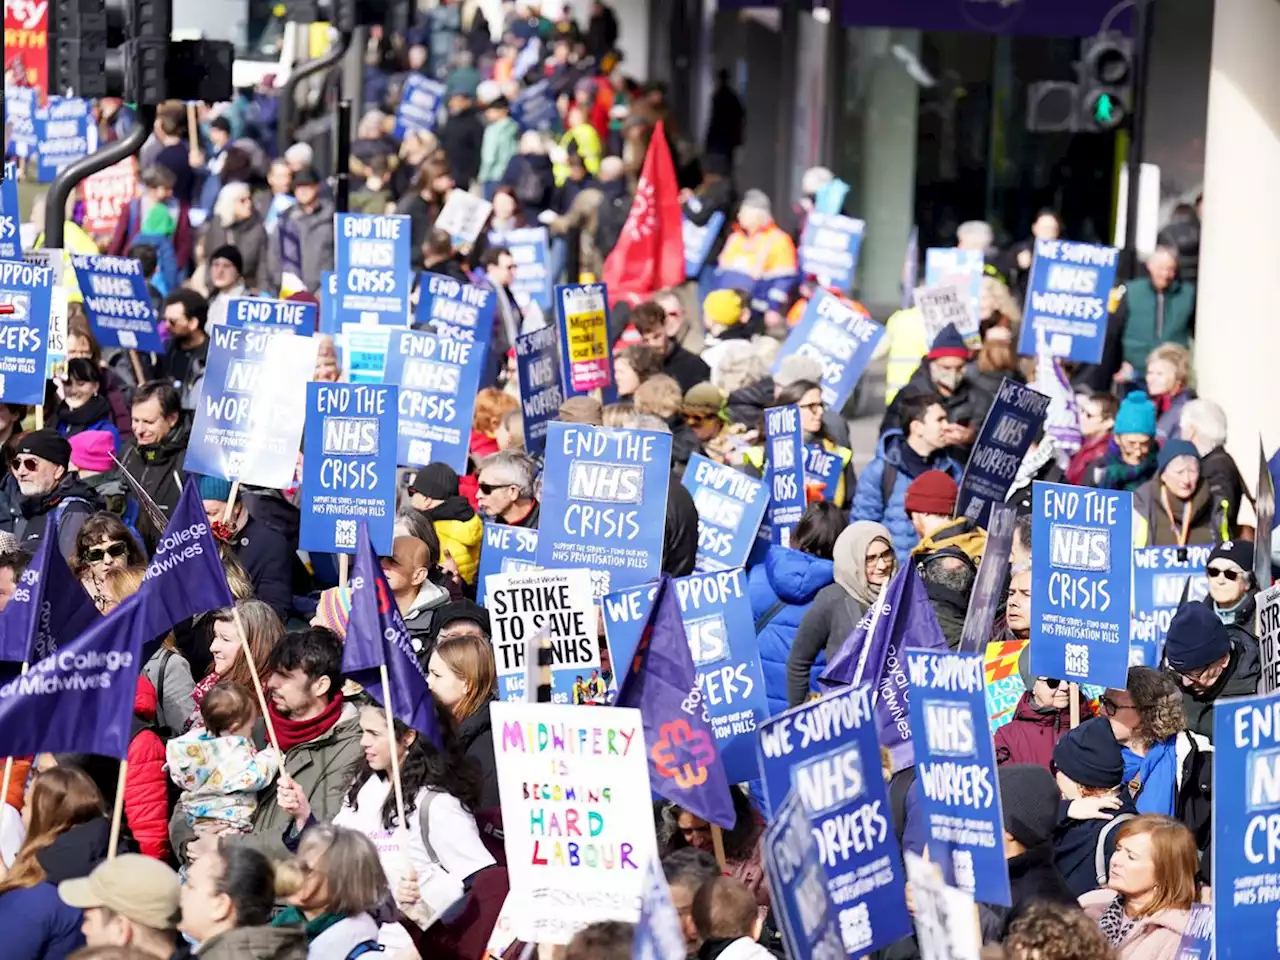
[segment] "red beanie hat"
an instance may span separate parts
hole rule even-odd
[[[906,491],[905,506],[907,513],[920,513],[949,516],[954,513],[958,495],[957,483],[944,471],[933,469],[925,472],[911,482]]]

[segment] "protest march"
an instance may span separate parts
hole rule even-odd
[[[415,960],[1280,960],[1280,543],[1273,544],[1280,434],[1208,389],[1216,317],[1195,323],[1201,212],[1116,201],[1131,226],[1098,224],[1070,188],[973,209],[930,181],[899,231],[849,132],[780,145],[778,172],[747,148],[755,125],[779,126],[743,62],[729,70],[729,7],[743,48],[792,31],[796,10],[723,3],[692,43],[724,69],[649,81],[643,27],[628,4],[422,0],[373,25],[305,23],[297,3],[268,15],[295,42],[311,27],[309,55],[220,99],[115,97],[56,81],[79,53],[82,12],[7,11],[6,48],[37,29],[57,52],[37,69],[7,48],[5,154],[0,216],[0,960]],[[959,81],[935,67],[934,30],[886,57],[931,99]],[[974,14],[940,34],[1025,33],[1017,3]],[[804,29],[829,22],[831,5],[801,4]],[[919,129],[922,156],[941,135],[938,110]],[[1121,160],[1072,159],[1110,179]]]

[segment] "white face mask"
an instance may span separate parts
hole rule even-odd
[[[959,370],[939,369],[934,371],[933,378],[937,385],[954,391],[959,386],[963,379],[963,371]]]

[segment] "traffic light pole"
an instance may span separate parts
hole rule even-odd
[[[1127,191],[1124,248],[1121,253],[1121,280],[1136,276],[1138,265],[1137,236],[1141,167],[1145,144],[1145,119],[1149,65],[1153,31],[1152,0],[1135,0],[1133,7],[1134,44],[1133,49],[1133,99],[1130,120],[1130,141],[1126,164],[1128,187]]]
[[[52,181],[46,198],[44,244],[48,248],[62,248],[64,243],[64,226],[66,218],[66,206],[76,186],[86,178],[138,152],[152,133],[156,114],[156,106],[140,105],[135,107],[136,125],[126,136],[68,165]]]
[[[308,62],[290,71],[290,75],[279,91],[279,104],[277,126],[277,144],[278,152],[281,156],[292,145],[296,114],[295,94],[297,88],[302,81],[341,63],[350,43],[350,34],[340,33],[332,49],[323,56]]]

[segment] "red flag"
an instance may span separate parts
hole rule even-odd
[[[636,304],[657,292],[684,282],[685,274],[682,216],[674,167],[662,122],[658,122],[655,127],[626,223],[614,248],[605,261],[602,278],[607,285],[610,307],[623,299]]]

